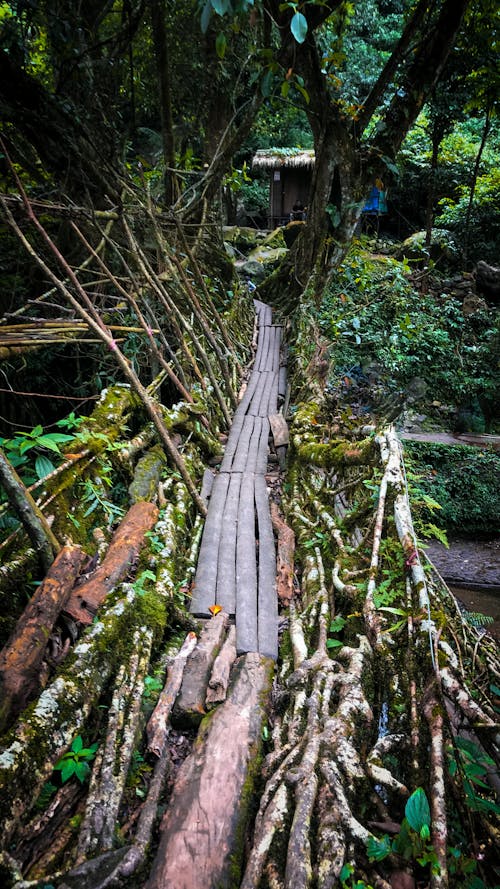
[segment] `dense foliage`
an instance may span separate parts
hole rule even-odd
[[[401,394],[400,411],[404,404],[421,410],[419,403],[443,420],[443,409],[449,405],[445,421],[458,429],[459,407],[470,410],[478,399],[490,429],[498,420],[495,409],[498,402],[498,383],[499,323],[497,310],[483,303],[470,315],[464,315],[462,301],[450,292],[452,285],[450,278],[436,275],[433,288],[427,291],[417,288],[419,274],[413,275],[409,264],[384,255],[373,256],[356,244],[336,274],[323,302],[320,318],[321,329],[331,344],[331,387],[342,391],[352,400],[359,400],[379,411],[387,393]],[[485,421],[483,416],[483,427],[472,431],[485,431]],[[432,408],[433,400],[439,407]]]

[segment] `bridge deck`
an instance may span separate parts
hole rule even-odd
[[[208,505],[208,511],[201,543],[190,610],[197,617],[210,617],[209,607],[218,604],[235,620],[237,654],[252,652],[276,658],[278,649],[278,621],[276,587],[276,557],[265,475],[267,470],[268,443],[270,432],[269,416],[278,413],[278,396],[284,392],[285,369],[281,354],[282,328],[272,323],[272,308],[255,300],[258,329],[257,348],[252,372],[242,399],[234,415],[219,473],[215,478]]]

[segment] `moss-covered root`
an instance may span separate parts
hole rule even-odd
[[[84,725],[92,708],[97,702],[116,665],[124,659],[132,641],[134,629],[145,626],[157,632],[164,626],[166,613],[165,602],[154,594],[141,590],[137,592],[132,585],[124,584],[122,597],[113,605],[105,606],[101,619],[93,625],[74,649],[73,654],[61,673],[42,693],[39,698],[25,713],[22,719],[6,738],[0,758],[0,833],[4,847],[8,848],[20,819],[32,807],[45,780],[49,778],[55,763]]]
[[[311,443],[301,444],[299,439],[295,444],[299,459],[317,466],[328,468],[341,468],[351,465],[366,464],[370,462],[376,454],[373,438],[368,438],[358,442],[344,441],[334,441],[326,443]]]

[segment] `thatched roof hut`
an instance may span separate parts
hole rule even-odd
[[[285,224],[290,220],[293,206],[299,201],[305,207],[308,203],[310,186],[315,157],[314,151],[296,148],[271,148],[257,151],[252,160],[252,169],[268,171],[270,175],[270,192],[268,218],[268,227],[273,228]]]

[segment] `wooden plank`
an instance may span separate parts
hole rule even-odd
[[[191,613],[200,617],[209,616],[209,607],[215,603],[217,568],[217,560],[224,507],[226,499],[230,476],[226,473],[221,473],[215,478],[202,537],[198,559],[195,581],[190,608]]]
[[[215,476],[214,472],[207,468],[204,472],[202,482],[200,494],[201,500],[206,504],[208,504],[212,489]]]
[[[260,654],[277,659],[278,653],[278,604],[276,588],[276,555],[267,488],[264,477],[255,477],[255,498],[258,526],[258,602],[257,606],[258,616],[258,649]]]
[[[258,417],[254,417],[254,424],[250,441],[249,446],[246,466],[245,471],[252,473],[255,473],[259,454],[260,443],[261,437],[263,418]]]
[[[276,414],[278,410],[278,381],[279,377],[278,372],[275,372],[273,376],[268,406],[268,415]]]
[[[203,727],[191,752],[179,769],[169,804],[161,824],[159,845],[145,889],[230,889],[240,884],[245,845],[243,841],[255,782],[259,770],[255,768],[262,746],[262,735],[271,693],[273,661],[251,653],[238,661],[233,669],[227,700],[215,709]]]
[[[249,447],[254,425],[254,417],[251,415],[246,415],[244,418],[243,426],[240,434],[236,451],[231,464],[231,472],[243,472],[247,467]]]
[[[279,370],[278,387],[278,394],[279,398],[284,399],[286,394],[287,374],[287,370],[286,366],[281,366]]]
[[[238,513],[241,479],[241,474],[233,474],[230,479],[223,519],[218,557],[218,566],[216,586],[216,602],[230,615],[234,615],[236,608],[236,546]]]
[[[223,459],[220,468],[220,472],[228,472],[231,468],[233,459],[237,449],[240,435],[242,430],[246,414],[242,413],[237,415],[233,421],[227,440]]]
[[[249,406],[253,400],[255,392],[259,384],[260,375],[257,371],[253,371],[248,382],[247,388],[235,414],[235,418],[237,417],[244,416],[248,411]]]
[[[270,426],[268,418],[262,418],[261,436],[259,446],[259,452],[256,465],[256,474],[264,475],[267,471],[268,455],[268,447],[270,431]]]
[[[260,350],[259,361],[255,366],[257,370],[261,372],[267,370],[268,359],[269,355],[272,328],[268,326],[265,326],[259,335],[259,348],[262,341],[262,346]]]
[[[270,392],[272,380],[272,373],[268,372],[262,372],[260,375],[260,385],[250,406],[248,411],[257,416],[267,416],[267,409],[269,402]]]
[[[289,444],[289,429],[285,419],[282,414],[278,413],[269,415],[269,421],[273,437],[275,447]]]
[[[273,354],[272,370],[279,372],[280,364],[280,350],[282,334],[282,330],[281,326],[274,326],[274,339]]]
[[[257,615],[257,572],[255,526],[254,485],[255,477],[246,473],[242,478],[238,514],[238,527],[236,553],[236,641],[238,654],[258,650]]]

